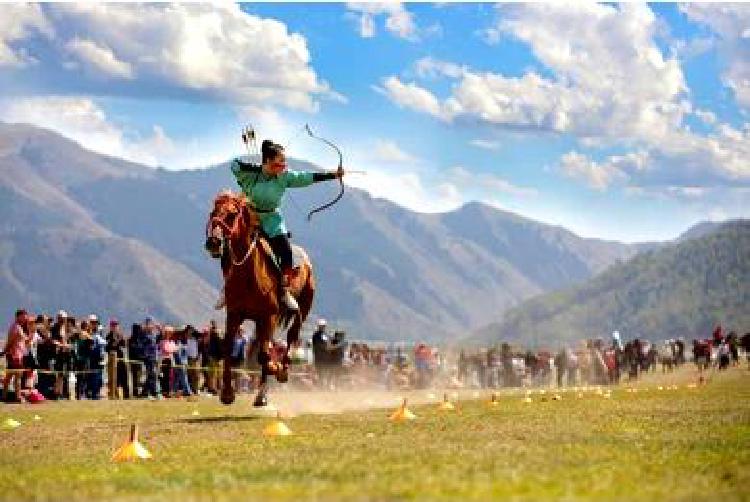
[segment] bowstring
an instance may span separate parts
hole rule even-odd
[[[285,193],[286,198],[290,201],[292,205],[299,214],[303,216],[305,215],[305,211],[298,205],[296,201],[292,195],[291,190]],[[297,140],[302,133],[305,132],[305,126],[301,126],[297,131],[287,142],[284,148],[288,152],[292,143]]]

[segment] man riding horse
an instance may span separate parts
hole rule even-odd
[[[221,258],[225,284],[219,304],[227,309],[224,374],[221,401],[226,405],[234,401],[234,392],[231,385],[231,368],[227,360],[235,334],[244,320],[254,320],[258,358],[261,368],[261,383],[254,405],[263,406],[267,403],[265,382],[267,375],[272,374],[280,381],[288,379],[289,351],[297,342],[301,325],[311,308],[314,289],[312,266],[302,250],[303,263],[296,271],[293,265],[293,252],[285,222],[279,208],[281,200],[287,188],[305,187],[317,182],[342,178],[344,172],[341,166],[334,172],[301,172],[288,170],[283,146],[266,139],[262,144],[260,165],[236,159],[231,163],[231,169],[242,191],[241,195],[224,192],[217,196],[207,227],[206,249],[216,258]],[[287,324],[292,322],[287,335],[287,353],[282,362],[273,361],[269,345],[276,327]]]

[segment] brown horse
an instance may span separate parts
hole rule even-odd
[[[231,404],[235,398],[232,383],[230,358],[234,340],[242,323],[247,319],[255,322],[255,343],[258,347],[258,362],[261,368],[260,386],[253,406],[264,406],[267,402],[267,377],[272,374],[280,383],[288,380],[289,352],[299,341],[300,329],[312,306],[315,286],[312,266],[306,255],[303,264],[297,269],[291,287],[299,305],[299,312],[289,312],[284,310],[280,301],[281,277],[270,247],[261,232],[259,218],[253,208],[247,204],[245,195],[222,190],[217,196],[206,227],[206,248],[214,258],[220,258],[225,283],[226,331],[223,347],[223,384],[220,397],[222,403]],[[270,348],[275,330],[288,325],[286,352],[281,361],[274,360]]]

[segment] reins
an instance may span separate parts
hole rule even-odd
[[[207,227],[207,235],[209,232],[209,227],[215,224],[222,227],[228,235],[226,239],[230,258],[232,265],[239,267],[245,264],[251,255],[257,244],[259,233],[257,229],[251,235],[247,231],[248,243],[248,247],[247,251],[241,260],[237,260],[235,251],[232,246],[233,239],[237,237],[240,232],[241,224],[244,220],[245,214],[247,208],[244,202],[236,197],[231,197],[230,201],[238,211],[233,225],[231,228],[221,219],[217,216],[212,217],[209,221]]]

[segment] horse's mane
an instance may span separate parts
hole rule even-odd
[[[228,203],[238,204],[242,205],[246,205],[246,200],[243,194],[239,192],[235,192],[228,189],[222,189],[216,196],[214,202],[214,206],[221,205]]]

